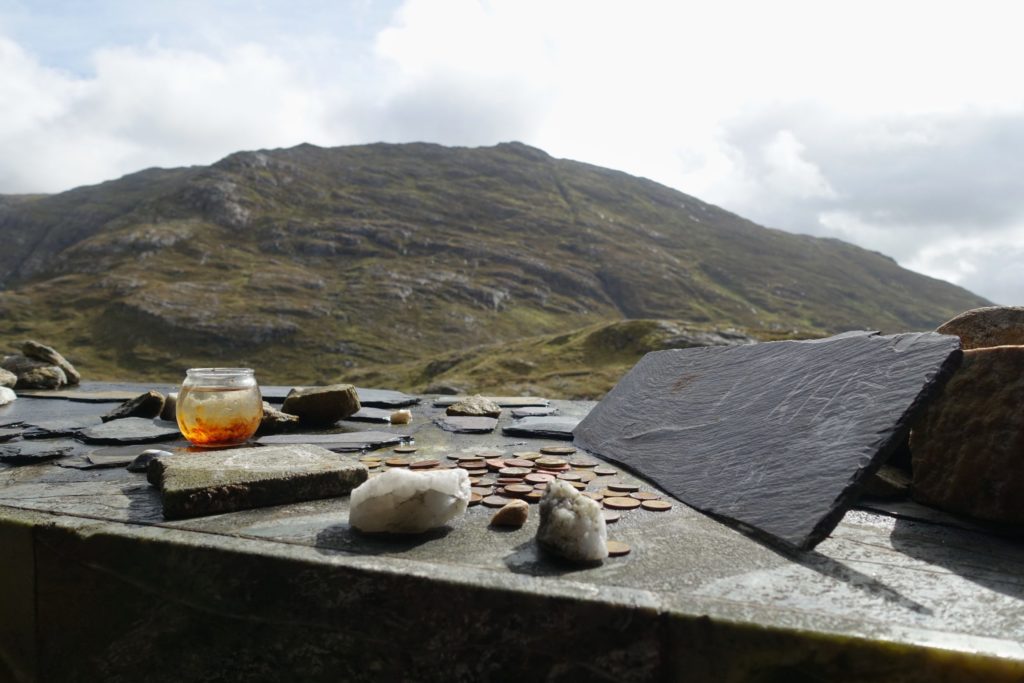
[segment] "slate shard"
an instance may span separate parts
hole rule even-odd
[[[358,432],[320,434],[304,434],[298,433],[292,434],[270,435],[257,439],[257,443],[263,445],[302,444],[315,444],[323,448],[337,452],[351,452],[381,448],[387,446],[397,445],[411,438],[405,435],[380,431],[362,431]]]
[[[156,442],[180,438],[181,434],[176,425],[164,425],[150,419],[135,417],[114,420],[81,430],[76,436],[86,443],[95,444],[108,444],[112,445]]]
[[[160,457],[150,461],[146,478],[161,489],[165,519],[179,519],[344,495],[367,479],[366,467],[353,459],[310,445],[290,445],[277,447],[228,449],[199,454],[190,453]]]
[[[578,418],[542,416],[540,417],[525,417],[502,428],[502,434],[510,436],[518,436],[538,438],[565,439],[571,440],[573,436],[573,431],[580,421]]]
[[[62,457],[70,454],[73,448],[69,446],[54,446],[46,443],[26,442],[21,442],[16,444],[0,446],[0,463],[11,465],[22,465],[35,464]]]
[[[861,485],[905,439],[911,423],[929,396],[939,390],[961,361],[959,338],[933,333],[914,333],[886,336],[864,333],[808,342],[787,341],[735,347],[706,347],[648,353],[608,394],[573,431],[577,445],[629,467],[688,505],[786,546],[809,550],[826,537],[857,498]]]
[[[489,433],[493,431],[497,425],[498,420],[490,417],[443,416],[439,418],[435,419],[435,424],[446,431],[457,433]]]
[[[369,389],[357,387],[356,389],[361,406],[380,408],[401,408],[411,406],[419,403],[421,398],[398,391],[378,389]]]

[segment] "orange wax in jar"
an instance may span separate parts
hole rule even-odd
[[[196,368],[188,370],[177,400],[176,414],[180,432],[195,446],[225,446],[244,443],[257,431],[262,418],[262,400],[252,368]]]

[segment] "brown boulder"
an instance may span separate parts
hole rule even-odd
[[[476,395],[457,402],[449,406],[446,410],[446,414],[450,416],[484,417],[499,418],[501,411],[501,407],[496,403],[480,395]]]
[[[1007,345],[1024,345],[1024,307],[1007,307],[995,306],[969,310],[957,316],[938,327],[936,332],[960,336],[964,350],[970,349]]]
[[[51,347],[45,345],[35,341],[29,340],[22,344],[21,351],[26,357],[59,367],[64,373],[66,378],[67,384],[74,385],[79,384],[81,377],[79,373],[70,362],[65,359],[61,354]]]
[[[928,405],[911,432],[910,443],[913,465],[912,496],[919,502],[952,512],[992,521],[1017,524],[1024,523],[1024,361],[1024,346],[1000,346],[966,351],[960,368],[941,391]]]
[[[18,380],[14,388],[22,390],[40,390],[57,389],[67,384],[67,378],[63,370],[57,366],[21,355],[6,356],[0,363],[0,367],[16,375]]]
[[[277,434],[291,430],[299,425],[299,417],[295,415],[289,414],[278,410],[266,401],[263,401],[263,411],[260,425],[257,431],[258,436]]]
[[[297,416],[303,425],[318,427],[327,427],[344,418],[352,415],[360,409],[360,402],[355,387],[349,383],[335,385],[293,388],[286,397],[281,411]]]
[[[130,417],[153,418],[160,416],[164,407],[165,398],[162,393],[152,390],[124,402],[100,418],[104,422]]]

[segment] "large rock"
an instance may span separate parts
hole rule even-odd
[[[394,468],[364,483],[352,492],[349,516],[350,525],[362,532],[406,534],[422,533],[442,526],[466,511],[471,495],[469,479],[465,470],[454,469],[425,472],[415,472],[400,468]]]
[[[359,397],[354,386],[350,384],[337,384],[335,385],[293,388],[286,397],[282,406],[282,411],[297,416],[303,425],[314,427],[326,427],[357,412],[361,407]]]
[[[648,353],[589,414],[574,431],[577,445],[628,466],[687,504],[790,546],[809,549],[826,537],[857,498],[861,484],[902,443],[923,402],[951,375],[961,356],[957,337],[928,333],[887,336],[860,333],[807,342],[790,341],[731,347],[709,347]]]
[[[0,387],[4,387],[14,389],[18,379],[14,373],[0,367]]]
[[[913,476],[912,495],[917,501],[949,511],[987,520],[1016,524],[1024,524],[1024,346],[1001,346],[965,351],[962,365],[940,394],[931,402],[911,433]]]
[[[299,417],[280,411],[273,407],[270,403],[263,401],[262,408],[262,416],[259,428],[257,430],[256,435],[260,436],[283,433],[295,429],[299,424]]]
[[[125,402],[101,417],[103,422],[130,417],[151,418],[161,417],[165,401],[165,396],[159,392],[151,390]]]
[[[450,416],[483,417],[498,418],[501,413],[501,407],[493,401],[480,395],[477,395],[461,400],[451,405],[446,408],[446,414]]]
[[[53,348],[35,341],[29,340],[23,343],[21,348],[22,352],[26,357],[41,361],[59,367],[63,371],[67,379],[67,383],[73,385],[78,385],[81,379],[80,374],[69,361]]]
[[[969,310],[942,324],[936,331],[940,333],[960,336],[964,350],[1006,345],[1024,345],[1024,307],[1007,307],[995,306]]]
[[[29,358],[18,354],[5,357],[0,363],[0,367],[16,375],[17,377],[16,389],[57,389],[67,384],[67,378],[64,372],[60,367],[41,361]]]
[[[200,454],[190,453],[160,457],[150,461],[147,472],[148,481],[161,488],[165,519],[177,519],[345,495],[368,478],[366,467],[352,458],[341,456],[313,445],[291,445],[220,450]]]

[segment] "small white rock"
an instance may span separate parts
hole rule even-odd
[[[14,401],[17,397],[16,393],[12,389],[5,387],[0,386],[0,406],[5,405]]]
[[[355,528],[365,532],[420,533],[443,525],[466,511],[471,495],[469,480],[466,470],[458,469],[418,472],[395,468],[365,482],[351,492],[349,523]]]
[[[556,480],[549,483],[540,504],[540,520],[536,540],[545,549],[570,561],[588,563],[601,561],[608,556],[606,524],[599,503],[582,495],[565,481]]]
[[[401,409],[393,412],[390,416],[390,420],[391,424],[406,424],[410,422],[411,418],[411,411],[405,409]]]

